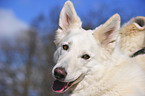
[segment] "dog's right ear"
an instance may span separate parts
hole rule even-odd
[[[134,20],[134,23],[139,30],[145,30],[145,17],[141,16],[137,16],[139,17],[134,18],[133,22]]]
[[[141,32],[145,32],[145,17],[141,16],[139,16],[137,17],[132,19],[123,25],[120,31],[121,36],[128,36],[129,34],[133,34],[137,32],[140,33]]]
[[[71,1],[67,1],[64,5],[61,11],[59,19],[59,27],[56,33],[56,39],[55,43],[57,44],[69,33],[68,30],[69,28],[80,27],[81,27],[82,24],[81,21],[76,12],[72,2]]]
[[[96,30],[93,35],[94,35],[95,39],[98,40],[99,40],[100,44],[103,46],[108,50],[110,50],[111,53],[113,49],[114,50],[117,38],[119,33],[120,27],[120,15],[118,14],[116,14],[114,15],[101,26],[98,28]]]

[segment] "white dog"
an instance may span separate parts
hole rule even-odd
[[[59,93],[64,92],[70,89],[71,93],[70,96],[145,96],[145,75],[140,66],[135,63],[128,57],[121,54],[118,50],[116,44],[116,40],[118,36],[120,27],[120,17],[117,13],[109,19],[106,23],[100,26],[94,30],[86,30],[82,29],[81,24],[80,18],[78,17],[73,5],[70,1],[67,1],[64,6],[60,14],[59,27],[56,33],[56,38],[55,42],[57,46],[57,49],[54,56],[55,60],[58,63],[54,67],[52,71],[53,77],[54,75],[55,80],[53,84],[53,90]]]
[[[121,50],[123,53],[135,59],[136,62],[141,65],[144,70],[145,70],[145,17],[141,16],[139,16],[137,17],[130,20],[130,21],[123,25],[120,31],[120,37],[119,42]]]

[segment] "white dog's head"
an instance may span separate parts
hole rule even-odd
[[[142,48],[145,48],[145,17],[141,16],[139,16],[137,17],[130,20],[130,21],[123,25],[120,31],[120,37],[119,41],[120,47],[122,52],[127,55],[133,57],[137,55],[138,55],[138,52],[140,55],[139,50],[142,50]]]
[[[56,33],[56,38],[55,42],[57,46],[57,49],[54,55],[54,60],[55,58],[56,64],[52,71],[53,76],[56,80],[54,82],[53,86],[53,90],[57,92],[63,92],[70,88],[71,87],[75,87],[72,85],[77,85],[77,83],[81,82],[82,79],[91,71],[93,67],[97,67],[94,69],[98,71],[98,79],[102,74],[103,73],[99,72],[103,67],[104,65],[101,64],[101,61],[108,57],[110,53],[114,50],[115,44],[116,39],[119,32],[120,24],[120,17],[117,13],[109,19],[106,23],[100,26],[94,30],[86,30],[82,29],[81,25],[82,23],[76,12],[72,3],[73,2],[67,1],[64,5],[64,6],[60,14],[59,23],[59,27]]]

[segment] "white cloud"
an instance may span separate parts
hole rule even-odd
[[[16,34],[22,32],[22,30],[26,30],[30,27],[22,21],[17,18],[16,17],[13,12],[14,11],[10,10],[0,9],[0,37],[8,37],[6,36],[11,37],[12,35],[12,37],[16,35],[18,35]]]

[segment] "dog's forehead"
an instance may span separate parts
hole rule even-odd
[[[65,41],[68,42],[75,42],[73,43],[77,42],[77,44],[79,43],[83,43],[81,42],[86,43],[90,43],[92,39],[93,40],[94,39],[93,34],[93,30],[88,30],[80,29],[78,30],[71,30],[70,34],[65,38]]]
[[[75,49],[82,51],[80,52],[85,51],[90,50],[90,51],[98,48],[95,47],[97,47],[96,42],[96,40],[93,35],[93,30],[82,30],[84,31],[75,32],[77,33],[72,33],[67,36],[64,41],[65,43],[68,42],[66,43],[71,44],[71,46]]]

